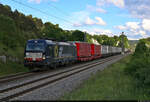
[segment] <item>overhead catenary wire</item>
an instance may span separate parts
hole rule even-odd
[[[47,4],[49,5],[53,8],[62,13],[63,15],[68,16],[69,16],[69,14],[61,9],[52,4],[48,2]]]
[[[56,19],[61,20],[71,25],[72,26],[75,24],[67,20],[53,15],[41,10],[37,8],[35,8],[31,6],[28,5],[16,0],[10,0],[16,3],[29,8],[41,13],[45,15],[50,16]],[[57,11],[61,12],[63,15],[64,12],[55,6],[49,3],[53,8],[57,9]],[[66,12],[65,15],[68,15]],[[86,29],[86,27],[81,27],[84,28]],[[84,32],[86,31],[80,30]],[[94,27],[92,26],[91,26],[92,28]],[[64,25],[63,24],[63,26],[64,26]],[[66,25],[65,24],[65,26],[66,26]]]
[[[11,0],[16,3],[24,6],[34,10],[41,13],[46,15],[49,16],[50,16],[56,19],[61,20],[71,25],[72,26],[75,24],[67,20],[53,15],[41,10],[37,8],[32,7],[28,5],[16,0]],[[58,9],[56,10],[62,13],[64,12],[55,6],[49,3],[53,8]],[[87,27],[83,27],[81,28],[85,28]],[[64,14],[67,15],[67,13]],[[94,27],[92,26],[91,26],[92,28]],[[65,26],[67,25],[62,25]],[[81,31],[83,31],[82,29]],[[85,31],[84,30],[84,32],[85,32]]]
[[[67,12],[59,8],[53,4],[48,2],[47,3],[49,6],[50,4],[50,7],[56,10],[62,14],[61,17],[63,14],[63,16],[68,18],[73,21],[73,20],[70,16],[71,15]],[[74,25],[74,23],[72,21],[72,25]]]
[[[56,19],[61,20],[67,23],[72,25],[72,22],[71,22],[67,20],[53,15],[43,11],[37,8],[35,8],[23,3],[15,0],[11,0],[14,2],[29,8],[39,12],[48,16],[50,16]]]

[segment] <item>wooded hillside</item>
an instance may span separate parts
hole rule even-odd
[[[72,31],[67,30],[63,30],[63,29],[59,27],[59,24],[53,24],[50,22],[45,22],[44,24],[40,18],[32,17],[32,15],[25,15],[17,10],[13,11],[10,9],[12,8],[7,5],[4,5],[0,4],[0,46],[0,55],[5,55],[12,56],[16,57],[20,59],[23,59],[23,55],[25,44],[28,39],[34,39],[46,37],[49,38],[53,38],[62,41],[66,40],[67,41],[84,41],[85,32],[84,32],[77,30],[70,30]],[[87,41],[88,42],[93,43],[91,40],[92,38],[98,41],[99,43],[99,44],[115,46],[121,46],[121,39],[122,35],[120,36],[109,37],[106,35],[95,35],[93,36],[87,33],[86,35]],[[125,40],[125,47],[129,48],[128,40],[126,36],[124,34],[123,36]]]

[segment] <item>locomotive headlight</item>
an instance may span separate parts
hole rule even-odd
[[[30,53],[26,53],[26,56],[30,55],[28,54]]]
[[[46,59],[44,54],[43,57],[44,61]]]

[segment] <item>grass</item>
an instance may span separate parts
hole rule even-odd
[[[118,62],[109,66],[109,67],[100,72],[97,72],[97,74],[92,76],[89,80],[85,81],[78,89],[74,90],[70,93],[66,93],[60,100],[150,100],[150,97],[149,97],[144,94],[142,89],[136,89],[134,81],[131,76],[126,75],[124,72],[124,70],[127,66],[127,64],[130,60],[131,56],[128,56]]]
[[[3,76],[4,76],[17,73],[22,72],[27,72],[28,70],[29,69],[25,68],[23,64],[20,64],[13,62],[7,60],[7,63],[3,63],[0,59],[0,77]],[[20,62],[23,62],[23,58],[24,54],[23,51],[24,53],[24,48],[22,47],[18,47],[14,49],[7,48],[6,46],[0,43],[0,47],[1,45],[0,50],[0,56],[5,55],[9,56],[12,55],[10,56],[15,58],[16,56]]]
[[[23,64],[19,64],[14,62],[8,62],[6,63],[0,62],[0,77],[3,76],[4,76],[17,73],[22,72],[28,72],[28,69],[24,67],[24,65]]]

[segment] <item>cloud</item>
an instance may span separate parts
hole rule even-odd
[[[115,7],[123,8],[127,10],[128,10],[132,17],[137,18],[146,19],[150,19],[150,5],[149,7],[150,3],[150,0],[97,0],[96,5],[100,7],[106,7],[112,5],[117,6]]]
[[[76,22],[72,25],[76,27],[77,27],[91,25],[102,25],[102,26],[106,25],[106,22],[101,19],[103,18],[97,17],[96,16],[94,20],[89,17],[87,17],[87,18],[80,22]]]
[[[140,29],[140,23],[138,22],[128,22],[124,25],[115,26],[115,28],[117,28],[121,30],[127,30],[134,31],[138,29]]]
[[[150,18],[149,14],[150,16],[150,5],[149,7],[150,3],[150,0],[125,0],[125,8],[128,10],[132,17],[136,18],[140,18],[145,19],[146,18]]]
[[[106,25],[106,21],[105,23],[102,19],[103,18],[97,17],[94,18],[99,22],[96,22],[96,24],[101,25]]]
[[[95,28],[95,29],[92,30],[96,33],[94,34],[107,34],[105,35],[113,36],[111,31],[109,30],[107,30]]]
[[[142,37],[147,37],[149,35],[146,35],[146,32],[142,30],[140,30],[139,33],[140,33]]]
[[[129,37],[127,38],[130,40],[138,40],[140,39]]]
[[[127,28],[130,28],[135,30],[140,28],[139,23],[140,22],[127,22],[126,24]]]
[[[150,31],[150,19],[143,19],[142,24],[143,29],[149,31]]]
[[[128,29],[125,27],[127,26],[120,25],[119,26],[115,26],[115,28],[125,31],[124,30]]]
[[[96,12],[102,13],[106,13],[106,10],[105,10],[101,8],[96,8]]]
[[[102,7],[106,7],[112,5],[113,5],[119,8],[123,8],[127,10],[128,10],[128,11],[132,17],[137,18],[146,19],[150,19],[150,5],[149,7],[150,3],[150,0],[97,0],[96,3],[97,6],[101,8],[97,11],[104,12],[105,12],[104,9],[101,10]]]
[[[107,0],[107,2],[111,3],[120,8],[123,8],[124,6],[124,0]]]
[[[90,13],[86,11],[81,11],[77,12],[73,12],[70,17],[69,19],[73,20],[70,22],[73,22],[73,26],[76,27],[84,26],[83,25],[83,21],[84,23],[86,19],[87,21],[88,16],[89,18]],[[80,18],[79,16],[80,14]]]
[[[28,2],[34,2],[38,4],[42,1],[40,0],[28,0]]]
[[[124,8],[125,5],[124,0],[97,0],[97,1],[96,5],[99,6],[110,5],[111,4],[115,5],[115,6],[120,8]]]
[[[83,23],[87,25],[91,25],[95,24],[95,21],[91,19],[89,18],[91,17],[87,17],[85,23]]]
[[[91,25],[102,25],[102,26],[106,25],[106,23],[103,19],[99,17],[95,17],[94,19],[90,18],[90,12],[86,11],[78,11],[80,12],[75,12],[71,14],[70,19],[72,19],[71,23],[72,22],[73,22],[73,26],[76,27],[86,26]]]
[[[38,4],[40,4],[42,2],[52,1],[53,2],[57,2],[59,0],[28,0],[28,2],[34,2]]]
[[[104,6],[106,4],[106,0],[97,0],[96,5],[99,6]]]
[[[99,17],[95,17],[95,19],[94,20],[89,17],[87,17],[85,21],[84,20],[83,25],[102,25],[102,26],[106,25],[106,23],[103,19]]]
[[[114,27],[121,30],[121,31],[125,31],[125,33],[126,33],[128,37],[132,38],[136,37],[136,39],[139,38],[145,38],[150,36],[148,35],[150,32],[150,20],[149,19],[145,19],[141,22],[128,22],[124,24],[126,25],[122,25],[116,26]]]
[[[83,25],[82,24],[78,22],[76,22],[72,25],[75,27],[79,27]]]
[[[110,36],[114,36],[114,35],[111,30],[106,29],[94,28],[90,28],[92,29],[87,29],[81,30],[88,33],[92,35],[104,35],[102,34]]]
[[[106,13],[106,10],[102,9],[103,8],[93,6],[91,5],[87,5],[87,7],[86,8],[91,11],[102,13]]]
[[[71,18],[76,21],[80,22],[84,21],[88,16],[89,18],[90,12],[86,11],[80,11],[78,12],[74,12],[72,13],[70,18]]]

